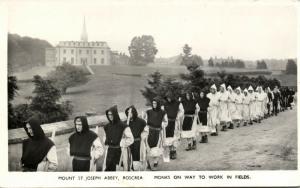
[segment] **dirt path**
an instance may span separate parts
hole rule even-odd
[[[159,170],[177,170],[175,171],[182,170],[293,170],[297,169],[297,109],[282,112],[276,117],[274,116],[265,120],[260,124],[255,124],[250,126],[237,128],[226,132],[221,132],[218,137],[209,137],[209,144],[198,144],[198,147],[196,151],[184,151],[185,144],[184,141],[178,149],[178,156],[177,160],[166,163],[160,163]]]

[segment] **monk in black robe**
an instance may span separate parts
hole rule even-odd
[[[200,95],[197,101],[197,102],[200,108],[198,115],[200,122],[204,128],[205,125],[207,128],[207,115],[208,111],[207,110],[209,106],[210,99],[206,97],[206,94],[202,91],[201,90]],[[207,131],[200,131],[202,136],[201,139],[200,143],[206,143],[208,142],[208,138]]]
[[[84,116],[79,116],[74,119],[75,131],[69,138],[70,152],[70,156],[74,156],[73,157],[72,163],[73,171],[91,171],[92,169],[92,165],[96,165],[96,162],[103,153],[103,147],[101,143],[99,138],[96,133],[90,130],[88,125],[87,118]]]
[[[196,117],[197,116],[196,111],[199,107],[197,104],[197,103],[190,93],[186,93],[186,96],[182,103],[184,110],[184,118],[182,126],[182,131],[181,136],[182,138],[186,138],[188,142],[188,146],[185,151],[194,150],[196,149],[196,134],[193,129],[194,120]]]
[[[121,148],[126,148],[130,146],[134,141],[134,139],[131,131],[128,125],[127,125],[121,121],[118,113],[117,106],[112,107],[106,111],[106,115],[109,122],[109,123],[104,126],[105,135],[106,135],[105,145],[108,146],[106,157],[105,166],[105,171],[116,171],[116,167],[120,164],[121,150]]]
[[[145,117],[147,124],[148,136],[147,140],[147,144],[150,150],[149,155],[149,160],[148,160],[151,169],[155,169],[158,165],[159,158],[162,156],[163,152],[162,143],[163,143],[163,139],[162,130],[166,127],[168,123],[167,116],[165,111],[161,109],[161,105],[159,101],[160,100],[154,99],[152,102],[152,109],[146,111],[146,117]],[[153,168],[152,168],[150,163],[152,163],[153,161]]]
[[[56,148],[53,142],[49,138],[45,136],[43,129],[41,127],[41,122],[39,116],[33,116],[27,120],[24,124],[24,128],[29,138],[23,141],[22,148],[22,155],[21,159],[22,171],[56,171],[57,167],[57,159]]]
[[[143,167],[141,167],[140,158],[140,151],[141,139],[141,135],[144,131],[145,125],[146,127],[146,121],[141,118],[138,117],[138,113],[135,107],[133,106],[129,106],[125,111],[126,116],[129,118],[129,126],[133,135],[134,139],[134,142],[131,146],[130,144],[131,155],[132,153],[133,166],[133,170],[139,170]]]
[[[176,99],[174,95],[170,92],[166,94],[166,102],[164,105],[164,110],[166,111],[168,119],[168,124],[166,128],[166,140],[165,145],[170,147],[169,148],[170,154],[169,154],[171,159],[176,159],[177,157],[176,148],[178,144],[178,139],[176,134],[175,136],[175,132],[176,130],[179,131],[180,129],[180,125],[181,121],[180,120],[182,117],[184,112],[182,104],[177,100]]]

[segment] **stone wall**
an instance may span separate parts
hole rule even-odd
[[[72,120],[66,121],[47,124],[43,124],[42,127],[44,131],[47,136],[51,136],[53,130],[56,129],[56,136],[54,140],[57,149],[58,163],[58,171],[72,171],[71,164],[71,157],[69,156],[68,143],[68,139],[74,130],[74,124]],[[18,129],[8,130],[8,141],[9,145],[8,150],[8,157],[9,171],[21,171],[20,165],[20,161],[22,152],[22,141],[28,137],[24,129],[19,127]],[[87,117],[90,128],[95,131],[98,125],[98,131],[97,133],[103,143],[103,134],[104,134],[102,126],[108,123],[107,119],[105,115],[96,115],[92,116]],[[97,167],[100,171],[103,163],[103,158],[99,159]],[[126,117],[124,113],[119,113],[121,119],[125,121]]]

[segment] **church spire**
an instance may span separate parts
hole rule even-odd
[[[88,41],[88,37],[86,27],[85,20],[85,16],[84,18],[83,27],[81,37],[81,41],[87,42]]]

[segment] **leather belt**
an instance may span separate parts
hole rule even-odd
[[[162,128],[157,128],[150,126],[149,125],[149,129],[156,130],[156,131],[160,131],[161,129]]]
[[[122,147],[114,145],[113,145],[109,145],[109,148],[112,148],[117,149]]]
[[[79,160],[90,160],[92,158],[88,157],[76,156],[74,156],[74,159]]]

